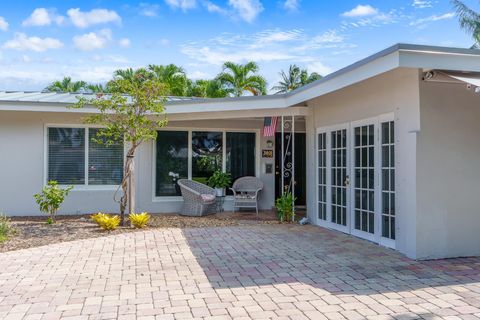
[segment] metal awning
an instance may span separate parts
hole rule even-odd
[[[476,72],[461,72],[441,70],[432,70],[424,73],[423,80],[430,82],[437,82],[459,84],[465,84],[470,85],[474,87],[476,91],[479,91],[480,85],[480,73]]]

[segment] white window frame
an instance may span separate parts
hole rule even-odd
[[[118,189],[119,185],[89,185],[88,183],[89,171],[88,173],[89,155],[89,141],[88,136],[90,128],[95,129],[100,129],[104,127],[100,126],[80,124],[63,124],[52,123],[44,125],[44,160],[43,179],[44,185],[47,185],[48,181],[49,148],[48,133],[49,128],[72,128],[85,129],[85,183],[80,185],[73,185],[73,191],[114,191]],[[126,146],[124,142],[124,155],[123,160],[125,162]],[[70,185],[60,185],[60,187],[66,187]],[[125,163],[123,163],[122,170],[123,170]]]
[[[260,135],[261,129],[237,129],[217,128],[187,127],[167,127],[163,128],[159,128],[158,131],[188,132],[188,179],[192,179],[192,132],[222,132],[222,171],[226,173],[226,133],[255,133],[255,176],[260,178],[260,171],[261,163],[260,150],[261,146]],[[156,144],[156,140],[152,140],[152,182],[151,186],[152,194],[152,202],[163,202],[176,201],[180,202],[184,199],[180,196],[156,196],[156,155],[157,151]],[[225,200],[233,201],[233,196],[227,196]]]

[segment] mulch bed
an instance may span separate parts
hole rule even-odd
[[[107,235],[138,231],[139,230],[128,227],[120,227],[113,231],[106,231],[102,230],[94,223],[90,219],[89,215],[71,215],[67,216],[58,216],[56,224],[46,225],[47,216],[11,217],[12,225],[15,229],[15,234],[11,236],[8,240],[0,244],[0,252],[16,250],[68,241],[106,236]],[[150,221],[149,226],[145,229],[168,228],[184,228],[217,227],[233,226],[253,224],[277,224],[275,217],[272,213],[263,213],[257,218],[254,213],[224,213],[212,215],[204,217],[187,217],[174,214],[153,214]]]

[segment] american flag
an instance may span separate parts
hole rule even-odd
[[[266,137],[271,137],[275,136],[276,129],[278,117],[265,117],[264,119],[263,136]]]

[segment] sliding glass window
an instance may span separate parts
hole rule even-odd
[[[177,183],[178,179],[187,178],[188,176],[188,131],[159,131],[158,133],[156,145],[156,196],[180,196],[181,194],[180,189]]]
[[[256,144],[255,133],[251,132],[226,132],[226,172],[231,174],[232,180],[232,184],[238,178],[246,176],[255,176],[255,156]],[[228,190],[230,195],[230,190]]]
[[[189,131],[159,131],[156,144],[156,174],[155,193],[156,197],[173,196],[180,196],[181,192],[177,184],[178,179],[187,178],[206,184],[207,180],[218,170],[224,170],[232,176],[232,183],[237,179],[244,176],[256,176],[256,132],[197,131],[192,131],[189,139]],[[192,151],[189,153],[189,146]]]
[[[223,132],[198,132],[194,131],[192,134],[192,179],[205,184],[210,176],[217,170],[222,170],[223,146]]]

